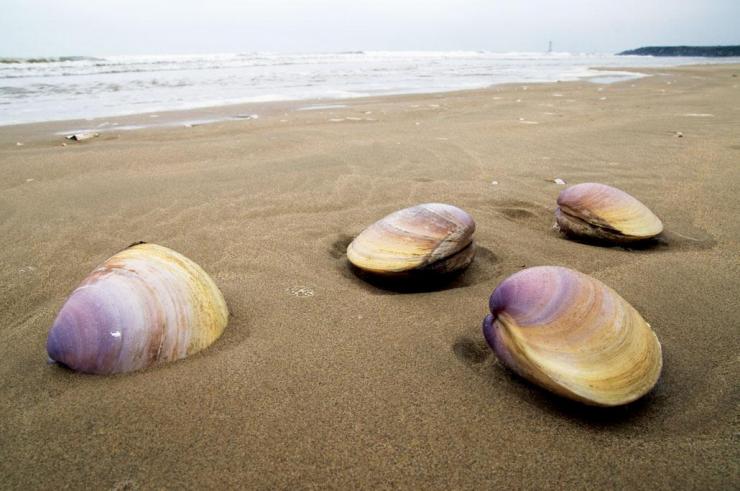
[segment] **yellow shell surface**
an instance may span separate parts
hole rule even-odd
[[[627,238],[639,239],[655,237],[663,231],[663,225],[659,218],[640,201],[623,191],[613,187],[597,183],[582,183],[570,187],[562,191],[558,198],[558,205],[562,211],[571,217],[584,222],[594,227],[603,229],[604,234],[616,233]],[[596,230],[594,235],[598,235],[600,230]]]
[[[490,300],[491,314],[484,323],[484,335],[502,362],[531,381],[557,394],[593,405],[614,406],[632,402],[652,389],[659,378],[662,366],[662,355],[660,343],[649,325],[635,309],[612,289],[595,279],[576,271],[558,267],[537,267],[524,270],[506,279],[494,292]]]
[[[436,203],[429,203],[401,210],[385,217],[367,228],[356,237],[347,249],[347,257],[352,264],[363,270],[375,273],[398,273],[419,269],[450,257],[471,245],[475,225],[473,219],[464,211],[454,206]]]

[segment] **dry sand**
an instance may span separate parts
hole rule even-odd
[[[350,107],[297,112],[280,105],[258,108],[262,118],[195,127],[105,133],[95,140],[61,146],[60,123],[0,128],[0,487],[5,488],[374,488],[565,488],[726,489],[739,487],[738,354],[740,271],[740,65],[656,70],[654,77],[611,85],[576,83],[501,87],[479,91],[349,101]],[[564,265],[592,275],[619,291],[652,325],[664,346],[664,372],[655,390],[636,404],[610,410],[589,408],[554,397],[512,375],[497,362],[483,342],[480,326],[490,293],[500,280],[525,266]],[[84,376],[46,363],[45,337],[57,311],[81,279],[109,255],[138,240],[160,243],[191,257],[213,276],[225,295],[232,313],[226,333],[210,348],[190,358],[137,373],[110,377]],[[395,209],[429,201],[449,202],[470,212],[477,221],[478,256],[473,266],[444,290],[420,293],[396,293],[374,287],[349,274],[343,250],[362,228]],[[642,250],[596,247],[566,240],[551,229],[558,186],[547,178],[608,183],[636,195],[662,218],[668,232],[658,245]]]

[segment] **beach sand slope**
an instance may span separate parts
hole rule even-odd
[[[579,83],[504,86],[478,91],[349,101],[349,107],[308,111],[266,110],[260,119],[190,127],[102,133],[99,138],[65,145],[48,124],[0,128],[0,484],[5,489],[97,488],[106,489],[236,487],[255,489],[353,488],[484,489],[557,488],[726,489],[739,487],[738,414],[738,324],[740,317],[740,65],[656,69],[652,77],[610,85]],[[663,344],[664,372],[654,392],[630,406],[605,411],[565,401],[526,383],[501,366],[484,343],[480,328],[490,293],[503,278],[527,266],[562,265],[590,274],[615,289],[649,321]],[[232,314],[226,332],[212,347],[189,358],[141,372],[109,377],[79,375],[46,363],[45,336],[65,298],[95,266],[130,243],[142,240],[168,246],[199,263],[222,289]],[[423,202],[446,202],[467,210],[477,221],[478,256],[468,271],[439,291],[397,292],[366,283],[349,272],[344,252],[349,241],[366,226],[394,210]],[[556,178],[572,183],[595,181],[619,187],[639,198],[665,222],[666,236],[650,248],[628,250],[567,241],[552,229],[556,197],[563,186],[546,180]]]

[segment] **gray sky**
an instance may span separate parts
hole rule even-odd
[[[613,52],[645,45],[700,44],[740,44],[740,0],[508,0],[368,0],[364,2],[349,0],[242,0],[3,0],[0,6],[0,56],[41,56],[279,51],[414,50],[445,50],[544,51],[551,39],[556,51],[589,52]]]

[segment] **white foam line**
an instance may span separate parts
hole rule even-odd
[[[327,104],[325,105],[314,105],[304,106],[297,109],[297,111],[311,111],[315,110],[338,109],[347,108],[350,106],[343,104]]]

